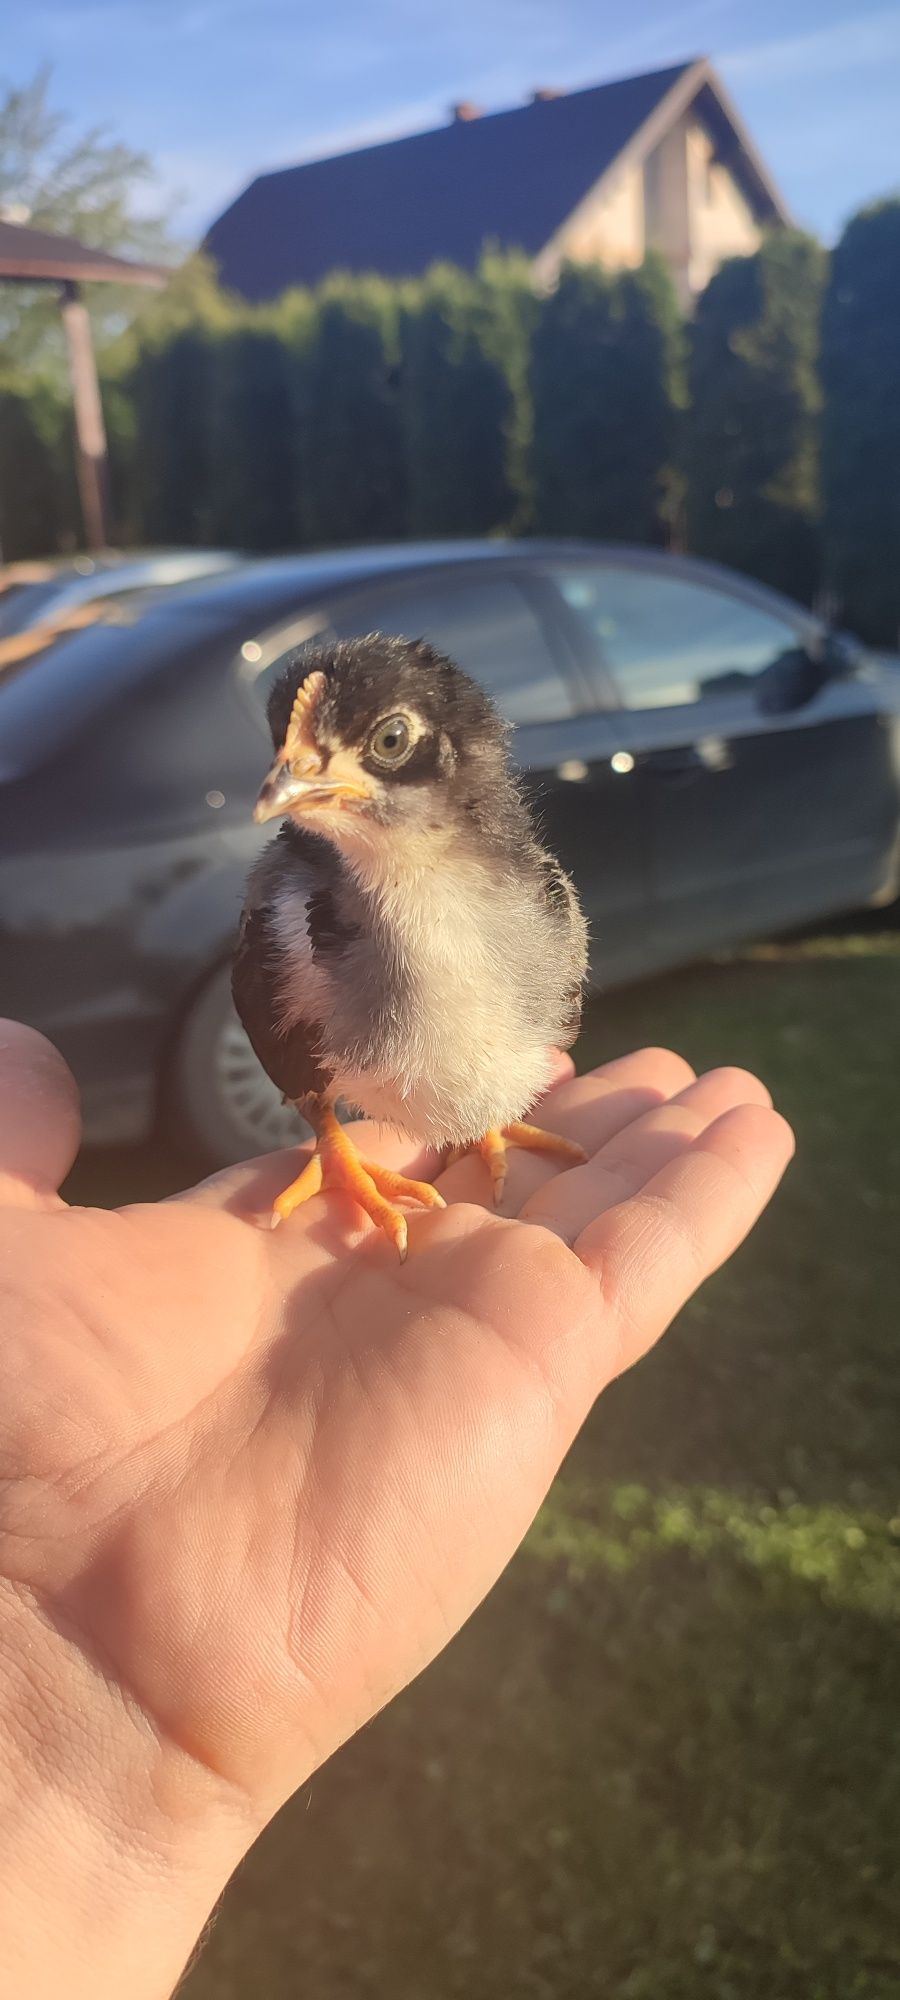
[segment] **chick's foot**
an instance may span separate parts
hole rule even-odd
[[[555,1133],[522,1121],[515,1121],[501,1128],[490,1128],[481,1139],[470,1146],[462,1146],[451,1148],[445,1164],[451,1165],[471,1151],[479,1153],[490,1171],[494,1204],[499,1205],[503,1198],[508,1168],[507,1152],[510,1144],[525,1150],[545,1153],[569,1167],[585,1163],[587,1156],[581,1146]]]
[[[428,1183],[410,1179],[360,1155],[349,1134],[330,1110],[321,1115],[316,1151],[295,1180],[275,1200],[271,1219],[273,1228],[320,1191],[339,1191],[350,1195],[395,1246],[402,1262],[407,1254],[407,1219],[396,1202],[407,1201],[438,1209],[446,1205],[438,1190]]]

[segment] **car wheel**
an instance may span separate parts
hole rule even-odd
[[[231,996],[230,969],[226,964],[215,971],[196,996],[181,1025],[168,1076],[165,1097],[165,1121],[172,1139],[207,1168],[221,1167],[310,1138],[312,1130],[291,1105],[286,1105],[260,1064],[236,1014]]]

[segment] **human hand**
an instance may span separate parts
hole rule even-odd
[[[343,1196],[316,1200],[274,1233],[257,1225],[286,1176],[284,1155],[230,1171],[171,1201],[113,1212],[65,1209],[56,1192],[78,1145],[77,1114],[69,1073],[40,1037],[10,1026],[0,1030],[0,1255],[5,1406],[0,1421],[0,1658],[8,1663],[12,1698],[4,1722],[22,1811],[37,1753],[46,1816],[48,1786],[96,1847],[87,1905],[101,1877],[148,1886],[171,1914],[169,1957],[153,1951],[167,1924],[148,1919],[140,1973],[128,1972],[131,1995],[163,1992],[230,1869],[280,1803],[342,1741],[431,1659],[485,1594],[517,1546],[597,1392],[652,1344],[697,1285],[736,1247],[769,1197],[790,1155],[790,1135],[757,1082],[738,1070],[695,1080],[680,1058],[649,1050],[576,1080],[569,1069],[539,1109],[540,1120],[582,1142],[589,1163],[559,1175],[536,1154],[512,1156],[505,1216],[492,1212],[482,1164],[465,1160],[440,1178],[449,1209],[412,1217],[406,1264]],[[409,1172],[429,1166],[407,1144],[365,1132],[361,1146]],[[95,1963],[84,1992],[105,1991]]]

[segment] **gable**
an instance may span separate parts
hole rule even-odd
[[[535,257],[694,64],[682,64],[666,70],[536,102],[505,112],[453,122],[438,130],[260,177],[212,227],[205,246],[218,261],[222,282],[254,301],[273,297],[293,284],[314,284],[332,270],[377,271],[388,277],[416,276],[438,259],[473,268],[486,241]]]

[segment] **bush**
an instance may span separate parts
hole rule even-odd
[[[131,379],[135,411],[135,523],[139,539],[149,544],[204,545],[211,539],[213,508],[213,447],[215,337],[203,324],[179,330],[169,340],[142,348]]]
[[[523,528],[530,514],[528,462],[531,426],[528,362],[529,336],[535,305],[524,260],[487,255],[475,276],[447,265],[435,266],[418,286],[410,289],[403,329],[403,399],[410,488],[410,522],[413,535],[483,535]]]
[[[69,417],[64,401],[45,383],[20,388],[9,383],[0,392],[0,550],[3,562],[56,553],[79,540]]]
[[[399,303],[397,287],[377,278],[336,277],[319,288],[302,377],[300,423],[302,464],[300,506],[304,539],[314,544],[400,539],[407,533],[407,485],[398,385]]]
[[[679,317],[667,270],[653,257],[638,273],[614,274],[590,265],[564,268],[557,290],[542,302],[533,343],[535,520],[540,532],[655,544],[669,540],[676,483],[673,465],[679,378]]]
[[[212,423],[211,536],[217,544],[259,552],[288,548],[297,541],[296,413],[291,392],[291,350],[271,326],[244,325],[225,332],[216,341],[215,360],[216,379]]]
[[[900,199],[863,211],[850,222],[834,252],[824,311],[822,363],[825,398],[823,442],[828,580],[840,600],[842,618],[872,643],[896,646],[900,632]]]
[[[826,257],[818,244],[796,231],[773,234],[753,257],[729,260],[713,278],[699,302],[690,340],[690,400],[684,428],[688,539],[691,550],[739,569],[806,601],[812,600],[820,575],[819,421],[821,402],[818,366],[820,316]]]

